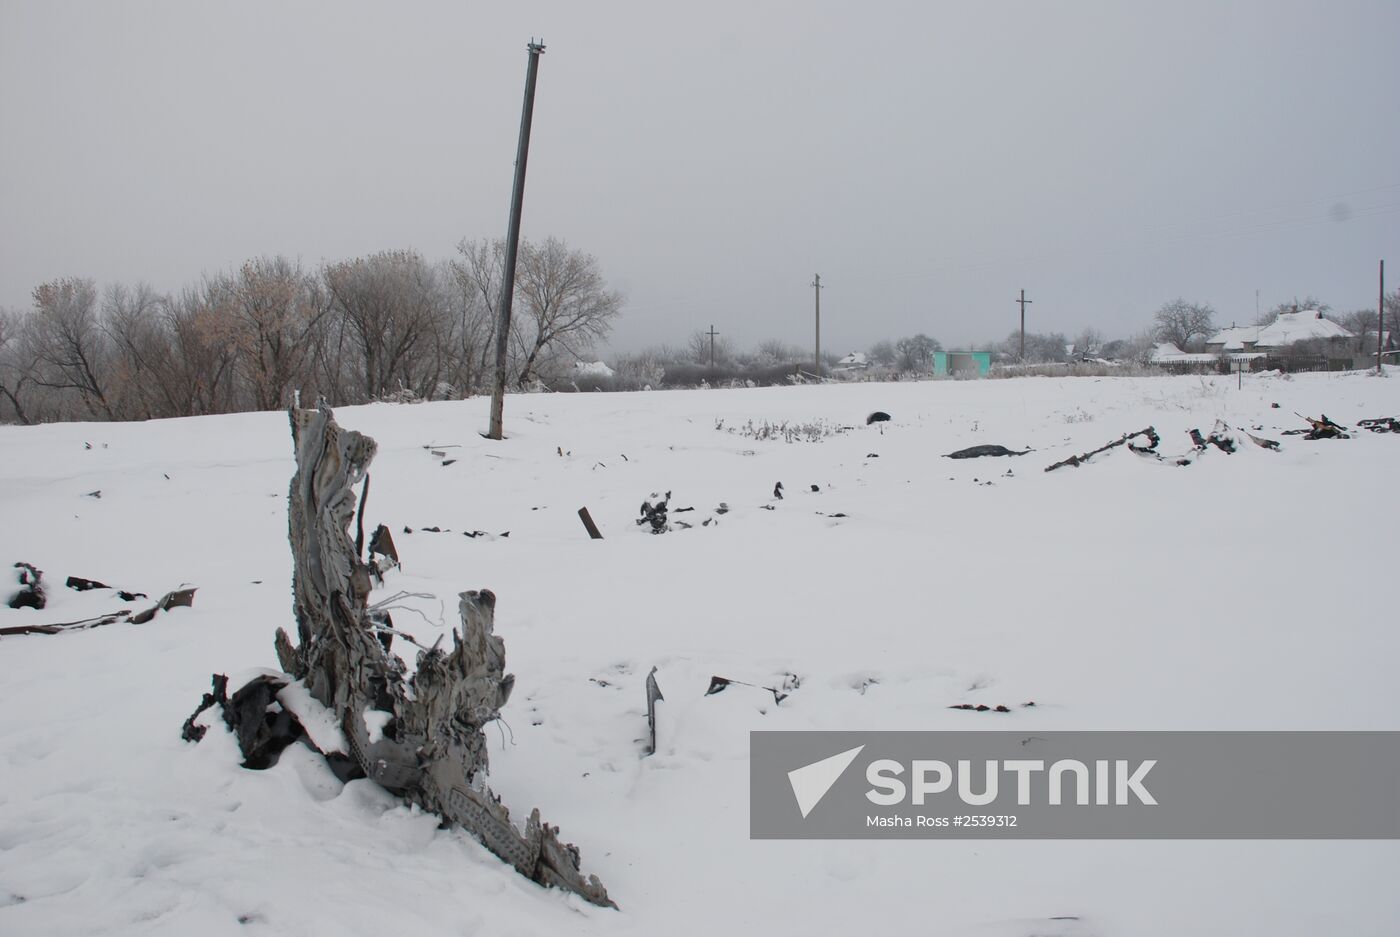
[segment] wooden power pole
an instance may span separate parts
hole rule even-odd
[[[1379,284],[1378,315],[1376,363],[1378,375],[1382,373],[1382,350],[1384,331],[1384,302],[1385,298],[1384,283],[1384,260],[1381,259],[1379,269]]]
[[[819,274],[815,274],[813,283],[815,298],[815,370],[816,376],[820,381],[822,370],[820,347],[820,291],[822,287]]]
[[[1020,346],[1019,359],[1022,364],[1024,362],[1025,322],[1025,305],[1030,304],[1034,301],[1025,299],[1025,289],[1020,290],[1020,297],[1017,301],[1020,306]]]
[[[715,338],[718,334],[714,328],[712,323],[709,332],[703,334],[708,334],[710,341],[710,368],[713,372],[715,365]]]
[[[539,57],[546,50],[543,42],[532,41],[527,45],[528,55],[527,74],[515,169],[509,224],[499,302],[496,342],[496,368],[487,438],[498,440],[503,439],[503,408],[507,375],[508,345],[527,161]]]

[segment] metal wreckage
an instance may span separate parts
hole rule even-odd
[[[616,907],[598,877],[581,873],[579,851],[533,810],[521,831],[487,783],[488,757],[484,726],[497,718],[514,685],[514,676],[505,673],[504,641],[492,631],[496,597],[487,589],[460,593],[461,631],[453,630],[451,647],[420,648],[413,673],[390,649],[394,633],[385,613],[367,605],[375,567],[365,563],[346,530],[356,510],[352,487],[362,480],[378,446],[370,437],[338,427],[329,408],[290,411],[297,466],[289,497],[289,532],[294,562],[294,599],[298,643],[279,627],[274,642],[281,667],[334,715],[349,752],[326,751],[316,745],[296,717],[285,679],[261,675],[228,697],[226,676],[214,675],[214,687],[184,726],[184,738],[197,742],[207,731],[194,718],[216,705],[238,740],[248,768],[268,768],[286,746],[300,740],[323,753],[340,778],[367,777],[401,798],[469,831],[488,849],[534,882],[572,892],[595,905]]]

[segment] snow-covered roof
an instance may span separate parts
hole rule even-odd
[[[1352,332],[1340,325],[1326,318],[1317,310],[1305,310],[1300,312],[1282,313],[1272,323],[1259,329],[1257,345],[1267,347],[1279,347],[1306,340],[1355,337]]]
[[[1150,355],[1153,361],[1165,357],[1174,357],[1183,354],[1182,350],[1174,343],[1168,342],[1156,343]]]
[[[1161,364],[1184,364],[1207,363],[1217,360],[1217,355],[1210,353],[1183,353],[1176,344],[1168,342],[1156,343],[1149,357],[1150,361]]]
[[[867,354],[857,351],[849,354],[836,363],[840,365],[864,365],[868,363]]]
[[[1260,328],[1256,326],[1232,327],[1222,329],[1207,339],[1208,345],[1221,344],[1224,351],[1242,351],[1250,344],[1255,343]]]
[[[581,376],[588,376],[611,377],[615,374],[614,370],[601,361],[589,362],[578,361],[574,366],[577,373]]]

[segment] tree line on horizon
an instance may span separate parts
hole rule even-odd
[[[336,406],[386,399],[440,399],[488,392],[495,372],[497,317],[504,249],[501,240],[462,241],[453,259],[433,264],[411,250],[388,251],[308,269],[284,257],[255,258],[232,271],[209,275],[173,294],[161,294],[146,285],[111,284],[102,289],[92,280],[70,276],[34,288],[32,309],[0,311],[0,422],[36,423],[69,420],[139,420],[282,408],[299,397],[306,406],[321,398]],[[607,286],[595,258],[554,238],[520,244],[509,338],[508,383],[529,388],[561,372],[608,332],[624,304],[623,294]]]
[[[0,422],[36,423],[69,420],[137,420],[283,408],[299,398],[305,406],[321,398],[334,406],[384,400],[456,399],[490,392],[495,370],[497,307],[503,268],[504,242],[462,240],[453,259],[431,263],[414,251],[388,251],[308,269],[284,257],[259,257],[168,295],[142,284],[99,286],[91,279],[63,278],[36,287],[30,310],[0,310]],[[611,369],[580,367],[621,314],[625,298],[606,284],[595,258],[554,238],[520,245],[509,344],[508,386],[522,390],[618,390],[715,385],[778,385],[832,375],[870,380],[927,377],[942,343],[923,333],[873,343],[860,366],[841,368],[838,353],[825,353],[819,369],[811,351],[774,338],[743,352],[726,337],[696,330],[680,345],[663,344],[614,357]],[[1170,342],[1185,351],[1199,350],[1218,327],[1212,306],[1179,298],[1161,305],[1149,326],[1131,337],[1106,340],[1098,329],[1085,328],[1072,338],[1060,332],[1026,332],[1013,331],[1004,339],[964,347],[991,352],[997,364],[1055,365],[1097,357],[1147,366],[1155,343]],[[1310,296],[1268,309],[1254,324],[1266,324],[1284,312],[1313,308],[1361,336],[1377,332],[1375,308],[1334,316],[1329,304]],[[1386,296],[1388,318],[1400,313],[1400,289]]]

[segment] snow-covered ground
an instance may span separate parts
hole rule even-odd
[[[1245,378],[1049,379],[510,397],[505,443],[482,440],[487,401],[340,409],[337,420],[379,441],[366,520],[392,527],[405,566],[379,594],[421,592],[394,621],[429,641],[453,624],[458,590],[491,587],[516,691],[492,732],[492,785],[520,817],[537,804],[606,884],[621,910],[604,910],[524,881],[467,836],[403,807],[365,780],[341,787],[311,753],[296,746],[269,772],[240,770],[235,742],[219,727],[191,746],[178,733],[214,673],[275,666],[272,632],[292,623],[285,491],[293,468],[286,414],[0,429],[0,510],[5,556],[44,569],[52,602],[45,611],[0,609],[0,626],[78,619],[124,605],[107,593],[63,589],[70,573],[156,596],[185,582],[199,586],[194,607],[77,634],[0,638],[0,934],[650,935],[900,933],[967,935],[1395,934],[1400,928],[1400,842],[1184,841],[750,841],[747,737],[751,729],[1400,729],[1395,592],[1400,435],[1309,441],[1278,434],[1323,411],[1339,423],[1400,412],[1400,373]],[[1115,449],[1082,468],[1043,473],[1044,466],[1152,423],[1172,454],[1219,418],[1283,441],[1282,451],[1211,452],[1184,469]],[[654,537],[634,523],[641,501],[668,490],[692,528]],[[643,758],[645,675],[655,665],[663,693],[658,754]],[[705,698],[712,674],[769,686],[793,673],[801,684],[783,703],[741,686]],[[1025,457],[951,461],[940,455],[982,442],[1036,450]],[[792,439],[745,430],[783,422],[810,430]],[[575,512],[587,504],[606,538],[590,542]],[[1007,716],[948,709],[961,702],[1011,705]],[[893,420],[866,426],[876,408]]]

